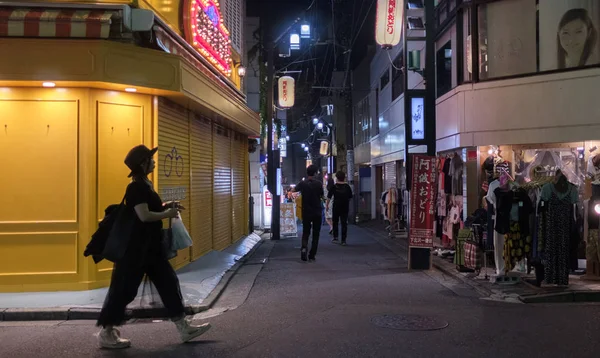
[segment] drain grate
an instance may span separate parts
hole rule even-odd
[[[417,315],[380,315],[372,318],[371,321],[375,326],[391,329],[409,331],[425,331],[440,330],[448,327],[449,323],[436,317]]]

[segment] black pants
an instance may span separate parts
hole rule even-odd
[[[348,220],[348,216],[349,208],[338,208],[334,207],[332,211],[333,231],[333,236],[336,240],[339,236],[339,223],[341,223],[341,241],[345,243],[347,238]]]
[[[308,240],[312,229],[312,242],[309,254],[309,258],[315,258],[317,253],[319,241],[319,237],[322,224],[322,215],[310,216],[303,215],[303,226],[302,245],[302,249],[308,249]]]
[[[148,263],[142,266],[138,265],[134,265],[126,262],[116,263],[114,266],[109,290],[97,322],[97,326],[118,326],[125,322],[125,312],[127,305],[133,301],[137,295],[138,289],[143,279],[145,273],[155,286],[168,313],[171,318],[176,318],[184,315],[184,306],[178,278],[173,268],[167,260],[158,260],[155,262]]]

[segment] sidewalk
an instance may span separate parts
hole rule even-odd
[[[431,260],[434,268],[470,286],[488,300],[522,303],[556,303],[579,302],[600,302],[600,281],[590,281],[582,280],[580,276],[570,275],[570,284],[568,288],[546,287],[537,287],[525,281],[536,278],[532,275],[521,275],[523,280],[510,284],[497,284],[485,279],[485,270],[478,276],[474,273],[466,273],[458,272],[451,258],[444,258],[434,255]],[[394,251],[407,257],[408,245],[407,237],[389,238],[384,224],[380,221],[371,221],[358,225],[378,235],[381,243]],[[490,277],[495,271],[488,267],[487,272]]]
[[[253,233],[222,251],[211,251],[196,261],[177,271],[186,308],[187,314],[195,314],[206,310],[211,307],[241,264],[246,259],[258,248],[263,241],[259,235]],[[0,321],[68,320],[95,320],[98,316],[108,289],[107,288],[85,291],[39,292],[9,293],[0,293]],[[128,317],[133,318],[146,318],[165,317],[165,310],[161,307],[148,304],[151,296],[148,291],[142,296],[142,285],[135,301],[128,306]]]

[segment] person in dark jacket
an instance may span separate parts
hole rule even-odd
[[[341,244],[345,246],[347,237],[348,220],[350,201],[353,197],[353,193],[351,187],[345,181],[346,177],[344,172],[338,171],[336,175],[337,182],[329,192],[326,206],[329,208],[330,202],[333,198],[333,206],[332,210],[333,222],[333,242],[337,244],[339,236],[339,224],[341,223],[342,232],[341,235]]]
[[[294,190],[301,193],[302,205],[302,221],[303,229],[301,255],[301,260],[306,261],[308,260],[312,261],[316,260],[316,256],[318,248],[320,232],[322,224],[322,201],[324,194],[323,183],[315,177],[318,173],[318,169],[316,165],[310,165],[307,169],[307,178],[297,185]],[[312,242],[310,252],[308,252],[308,240],[312,229]]]
[[[126,209],[134,211],[135,222],[123,258],[116,262],[113,269],[110,286],[97,323],[102,329],[98,336],[100,348],[117,349],[130,347],[130,341],[121,337],[117,327],[125,321],[125,309],[135,298],[145,274],[156,287],[161,298],[184,343],[203,334],[211,327],[208,323],[199,326],[193,325],[184,312],[184,304],[177,275],[168,260],[161,243],[162,233],[162,220],[176,218],[182,207],[166,208],[147,176],[155,170],[154,156],[158,148],[150,149],[142,145],[133,148],[126,157],[125,163],[131,171],[132,182],[127,187],[125,197]]]

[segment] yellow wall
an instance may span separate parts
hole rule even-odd
[[[102,286],[108,282],[110,270],[107,264],[96,266],[91,259],[81,256],[106,205],[120,201],[128,180],[123,160],[126,153],[135,143],[152,141],[151,120],[151,96],[99,90],[64,88],[50,89],[28,88],[0,88],[0,154],[0,168],[4,168],[0,180],[0,196],[4,201],[0,208],[0,291],[32,291],[83,289]],[[96,171],[96,162],[100,165],[100,170]]]

